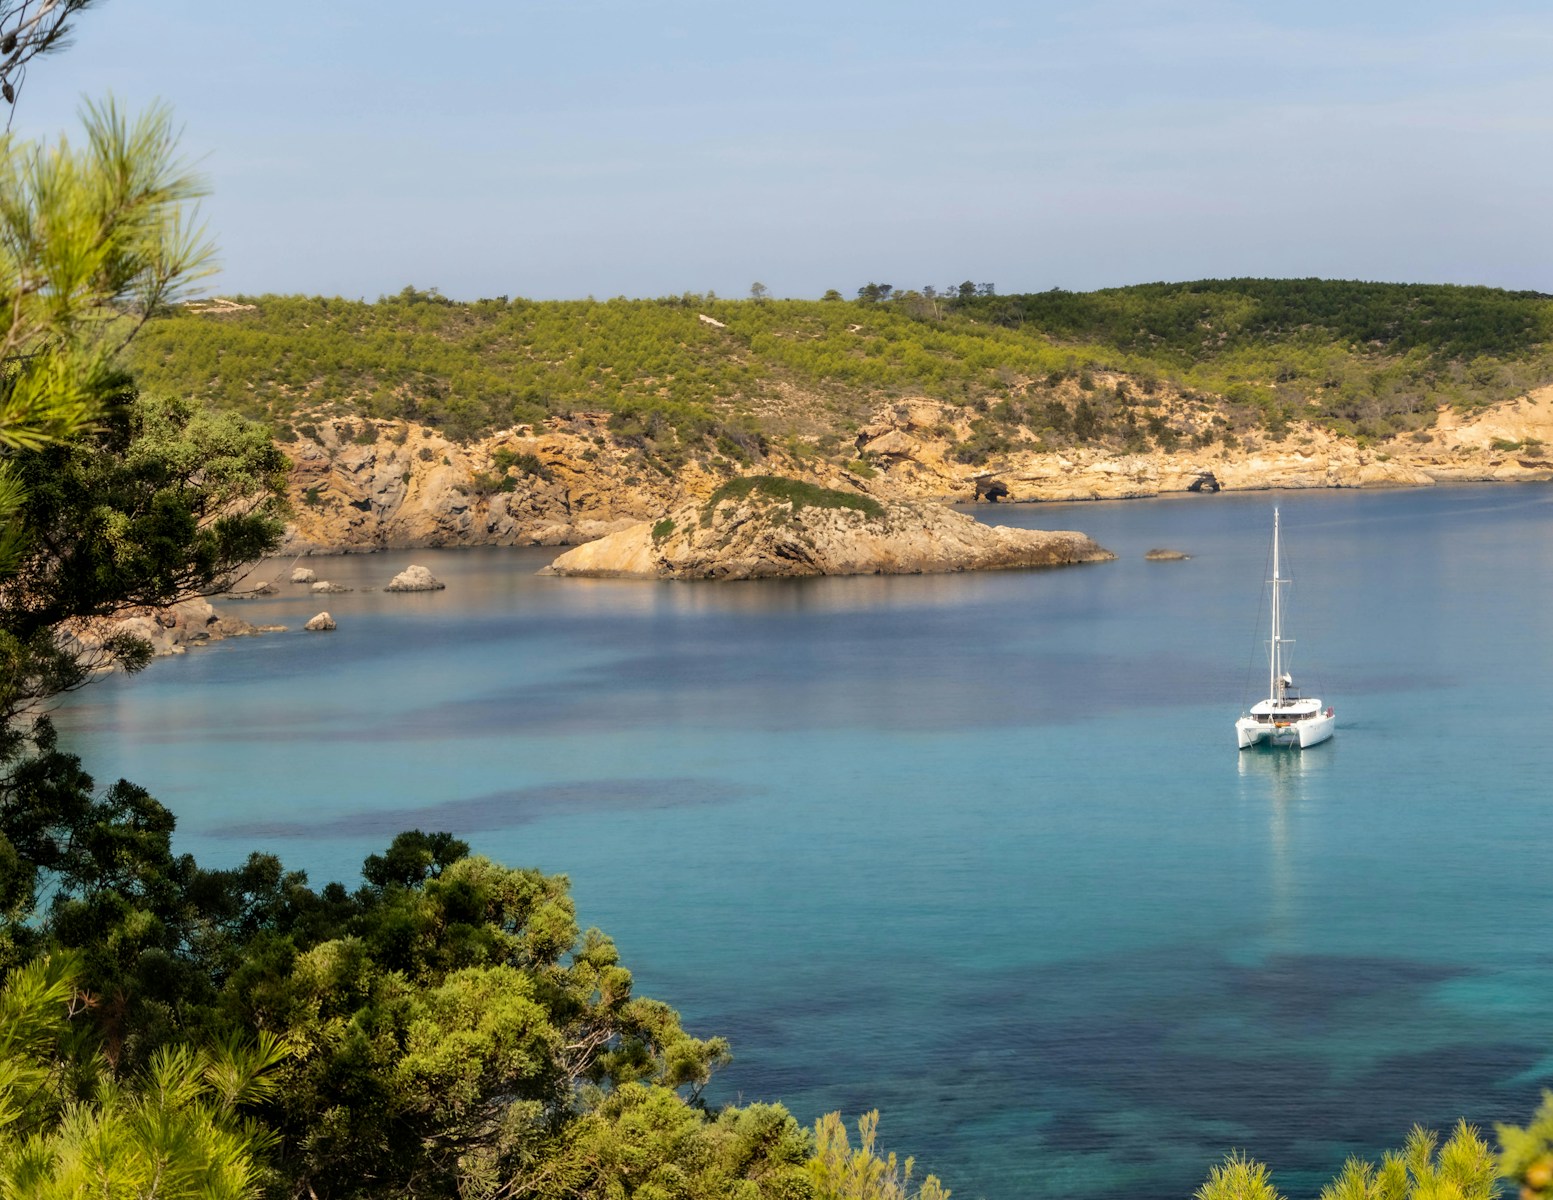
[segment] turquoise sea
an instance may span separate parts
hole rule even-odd
[[[355,881],[361,860],[405,827],[453,830],[492,858],[570,875],[582,919],[613,934],[643,993],[670,1001],[696,1033],[728,1035],[737,1059],[713,1084],[712,1099],[783,1099],[800,1119],[881,1108],[881,1142],[916,1157],[963,1197],[1186,1197],[1231,1147],[1267,1161],[1286,1195],[1311,1195],[1348,1157],[1399,1145],[1414,1122],[1524,1120],[1553,1076],[1553,605],[1553,489],[1526,485],[1377,492],[1268,493],[979,510],[1002,523],[1083,530],[1117,553],[1118,562],[1042,572],[725,584],[657,584],[536,578],[552,550],[422,551],[308,561],[324,579],[366,590],[419,561],[448,583],[443,593],[307,596],[301,587],[240,610],[294,631],[228,642],[92,685],[58,714],[67,739],[103,784],[121,775],[147,786],[179,815],[178,846],[217,866],[267,848],[314,879]],[[1266,679],[1259,621],[1274,503],[1283,511],[1296,677],[1338,709],[1337,738],[1313,750],[1236,753],[1232,722]],[[340,622],[332,635],[299,632],[323,606]],[[1145,562],[1154,545],[1190,552],[1190,562]]]

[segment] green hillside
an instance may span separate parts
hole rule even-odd
[[[461,438],[573,411],[608,411],[621,434],[732,455],[764,439],[790,438],[831,452],[883,400],[915,394],[971,406],[988,444],[1019,425],[1053,445],[1107,439],[1168,444],[1173,435],[1164,417],[1139,421],[1131,413],[1168,395],[1217,410],[1222,429],[1279,428],[1295,415],[1350,435],[1376,439],[1428,425],[1442,402],[1465,409],[1506,399],[1553,379],[1553,296],[1485,288],[1308,280],[1222,280],[1010,296],[897,292],[871,284],[859,300],[726,300],[700,294],[649,300],[539,301],[502,298],[465,303],[411,288],[374,302],[268,295],[184,309],[153,323],[135,344],[135,371],[147,389],[191,395],[274,422],[282,434],[311,415],[346,413],[423,421]],[[1127,380],[1097,386],[1095,372],[1126,374]]]

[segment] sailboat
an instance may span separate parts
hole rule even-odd
[[[1280,536],[1279,513],[1275,508],[1271,587],[1271,635],[1269,643],[1269,674],[1268,697],[1255,703],[1235,722],[1238,744],[1241,750],[1263,743],[1306,748],[1328,740],[1335,732],[1335,712],[1318,698],[1301,696],[1285,666],[1284,646],[1293,645],[1293,639],[1283,637],[1281,587],[1291,581],[1280,576]]]

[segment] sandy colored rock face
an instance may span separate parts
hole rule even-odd
[[[880,411],[875,421],[858,432],[858,449],[876,463],[880,477],[867,485],[874,495],[974,498],[975,476],[993,476],[1008,489],[1009,502],[1136,498],[1193,490],[1193,484],[1211,474],[1223,490],[1350,487],[1425,486],[1446,482],[1553,480],[1553,389],[1552,385],[1465,419],[1443,409],[1434,428],[1418,435],[1405,434],[1366,448],[1317,426],[1294,424],[1281,440],[1253,433],[1234,452],[1217,445],[1203,449],[1127,454],[1086,446],[1046,452],[1032,439],[974,468],[955,461],[953,451],[970,431],[955,424],[966,412],[962,407],[924,400],[901,402]]]
[[[564,545],[589,540],[658,514],[691,496],[708,494],[718,481],[693,470],[673,480],[645,468],[632,448],[613,444],[607,430],[607,414],[585,413],[552,420],[542,427],[518,426],[470,444],[454,443],[432,429],[406,422],[337,419],[317,421],[318,439],[281,444],[292,463],[289,485],[293,513],[281,553],[370,551],[379,549],[479,545]]]
[[[1036,531],[990,526],[934,503],[890,502],[877,517],[849,508],[795,507],[791,504],[756,496],[716,504],[684,506],[663,522],[642,524],[565,552],[543,573],[567,576],[631,577],[649,579],[747,579],[828,575],[932,573],[1061,565],[1107,560],[1115,557],[1081,533]]]
[[[691,463],[669,476],[645,465],[638,447],[610,432],[606,413],[580,413],[536,426],[515,427],[470,444],[453,443],[434,430],[401,421],[317,420],[318,440],[287,443],[293,518],[282,553],[329,552],[467,545],[570,545],[600,538],[704,499],[726,478]],[[1253,432],[1232,452],[1221,445],[1131,455],[1089,446],[1047,450],[1028,429],[1011,436],[1011,447],[984,461],[962,463],[957,454],[974,434],[972,409],[922,397],[883,404],[846,452],[867,461],[866,469],[810,454],[798,459],[779,448],[740,471],[782,475],[889,500],[973,501],[979,483],[998,482],[1010,502],[1145,497],[1190,490],[1210,473],[1224,490],[1329,487],[1425,486],[1444,481],[1553,481],[1553,386],[1468,418],[1442,410],[1433,429],[1362,448],[1321,428],[1295,423],[1280,440]]]
[[[337,627],[336,622],[328,612],[324,611],[319,613],[305,623],[304,630],[309,631],[334,631]]]

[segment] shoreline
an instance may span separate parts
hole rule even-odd
[[[1553,478],[1471,478],[1463,477],[1420,482],[1348,484],[1344,483],[1300,484],[1283,483],[1234,488],[1222,487],[1216,492],[1194,492],[1184,489],[1114,496],[1041,497],[1024,499],[1007,499],[995,502],[945,498],[941,502],[959,508],[990,509],[1062,504],[1121,503],[1199,496],[1206,503],[1217,497],[1273,492],[1314,492],[1337,491],[1377,492],[1427,491],[1463,487],[1531,486],[1553,484]]]
[[[1319,489],[1371,489],[1513,482],[1553,482],[1553,390],[1553,386],[1466,418],[1442,409],[1433,427],[1377,443],[1362,443],[1310,424],[1293,426],[1283,435],[1249,434],[1236,444],[1130,453],[1089,445],[1047,449],[1034,437],[995,455],[964,461],[968,428],[953,425],[954,405],[925,399],[894,403],[856,437],[856,457],[843,462],[775,449],[732,470],[688,460],[674,470],[645,468],[638,447],[616,438],[597,413],[553,419],[541,427],[517,426],[475,442],[456,444],[429,428],[379,420],[366,440],[354,419],[320,421],[316,440],[280,444],[293,464],[287,486],[293,515],[279,553],[282,557],[482,545],[577,546],[705,500],[732,477],[771,474],[884,502],[925,501],[958,506],[1153,498],[1170,494]],[[994,483],[998,500],[978,499]]]
[[[1036,496],[993,501],[975,500],[953,494],[924,497],[928,501],[957,511],[981,514],[1010,509],[1028,510],[1046,506],[1128,503],[1189,498],[1202,503],[1212,503],[1216,498],[1273,492],[1378,492],[1425,491],[1454,488],[1553,485],[1553,478],[1498,478],[1490,477],[1437,479],[1429,482],[1313,483],[1279,483],[1235,488],[1223,487],[1213,493],[1193,492],[1185,488],[1111,495],[1083,494]],[[485,540],[407,541],[382,541],[371,544],[351,543],[337,545],[285,543],[280,552],[262,561],[294,564],[310,558],[361,556],[431,550],[442,551],[520,549],[561,551],[586,544],[637,523],[625,520],[614,529],[571,540],[518,540],[503,542]]]

